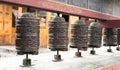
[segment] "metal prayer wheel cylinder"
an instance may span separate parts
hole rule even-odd
[[[88,46],[92,48],[99,48],[101,45],[102,31],[101,25],[97,22],[93,22],[89,25],[88,30]]]
[[[73,25],[72,23],[71,32],[71,40],[70,47],[72,48],[76,48],[80,50],[87,50],[88,45],[87,47],[88,39],[88,29],[84,21],[81,20],[77,20]]]
[[[104,28],[104,35],[117,35],[117,29],[115,28]]]
[[[116,46],[117,44],[117,35],[113,35],[107,36],[109,35],[104,35],[103,41],[103,45],[106,46]]]
[[[120,45],[120,29],[117,29],[117,44]]]
[[[116,46],[117,44],[117,29],[113,28],[104,28],[104,32],[103,43],[104,46]]]
[[[117,46],[116,50],[120,51],[120,46],[119,48],[120,42],[120,29],[118,27],[117,32],[117,42],[118,48]]]
[[[68,24],[66,23],[64,18],[58,16],[56,17],[49,22],[49,42],[48,40],[49,45],[49,49],[51,49],[51,51],[58,51],[56,50],[61,51],[67,51],[68,49]]]
[[[26,54],[31,54],[35,55],[38,54],[39,44],[39,22],[36,18],[35,20],[35,16],[34,16],[30,13],[23,13],[21,17],[17,20],[16,29],[16,44],[17,54],[21,55]]]

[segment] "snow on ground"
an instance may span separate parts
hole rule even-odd
[[[71,49],[70,47],[69,51],[65,52],[60,52],[60,53],[62,57],[63,61],[59,62],[52,62],[52,61],[54,58],[54,54],[56,54],[56,52],[52,52],[48,50],[50,49],[41,49],[40,47],[40,51],[39,55],[29,55],[29,59],[30,57],[32,61],[32,64],[35,66],[27,67],[20,67],[21,64],[22,66],[22,61],[25,57],[25,55],[16,55],[15,47],[6,48],[8,47],[1,48],[3,46],[0,46],[0,51],[0,55],[4,55],[7,57],[1,57],[0,60],[0,70],[93,70],[100,67],[110,64],[120,61],[120,51],[116,51],[115,49],[117,48],[113,47],[113,53],[110,53],[106,52],[106,51],[108,47],[104,47],[96,49],[95,49],[97,54],[95,55],[93,55],[89,54],[89,53],[91,49],[88,49],[88,51],[82,51],[82,56],[84,57],[78,58],[74,56],[74,55],[77,50],[75,49]],[[8,52],[1,50],[2,49],[8,49],[13,50],[12,52],[8,51]]]

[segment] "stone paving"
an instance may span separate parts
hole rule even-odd
[[[54,58],[54,54],[56,54],[56,52],[51,52],[49,49],[45,48],[47,49],[43,48],[45,49],[40,48],[40,52],[39,55],[29,55],[29,59],[30,57],[32,61],[32,64],[35,66],[27,67],[20,67],[21,64],[22,66],[22,61],[25,57],[25,55],[16,55],[15,48],[15,47],[11,46],[13,47],[0,46],[0,56],[1,54],[2,56],[3,52],[6,57],[2,57],[1,55],[0,62],[0,70],[93,70],[97,68],[105,66],[111,64],[115,63],[119,61],[120,61],[120,51],[116,51],[115,49],[116,49],[115,47],[111,48],[113,49],[113,53],[110,53],[106,52],[106,51],[108,47],[104,47],[96,49],[95,48],[96,52],[96,55],[93,55],[89,54],[89,53],[91,49],[88,49],[88,51],[82,51],[82,56],[84,57],[79,57],[79,58],[74,56],[74,55],[77,50],[75,49],[73,49],[69,48],[69,51],[65,52],[60,52],[60,53],[62,57],[63,61],[59,62],[52,62],[52,61]],[[6,49],[10,51],[4,51],[6,50]],[[11,52],[12,49],[13,52]]]

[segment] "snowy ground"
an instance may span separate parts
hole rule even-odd
[[[76,52],[76,49],[69,49],[69,51],[65,52],[60,52],[60,53],[62,56],[63,61],[59,62],[52,62],[52,61],[54,58],[54,54],[56,54],[56,52],[52,52],[48,50],[50,49],[40,49],[40,51],[39,55],[31,55],[28,57],[32,59],[32,64],[34,64],[34,66],[28,67],[20,67],[21,64],[22,66],[22,61],[25,57],[25,55],[21,56],[22,55],[16,55],[16,52],[14,47],[12,47],[0,46],[0,56],[1,54],[0,63],[0,70],[93,70],[100,67],[110,64],[120,61],[120,51],[116,51],[114,46],[113,49],[113,53],[110,53],[106,52],[106,51],[108,47],[104,47],[96,49],[95,49],[97,54],[95,55],[93,55],[89,54],[90,50],[89,48],[88,51],[82,51],[82,56],[84,57],[78,58],[74,56],[74,52]]]

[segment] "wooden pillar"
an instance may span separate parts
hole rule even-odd
[[[71,31],[71,24],[74,24],[75,21],[79,19],[79,17],[75,16],[71,16],[69,17],[68,30],[68,41],[70,41]]]
[[[19,18],[22,13],[23,9],[22,7],[18,7],[18,16]]]
[[[46,39],[46,43],[48,47],[48,28],[49,22],[51,19],[51,14],[52,13],[48,12],[46,14],[46,34],[47,32],[46,36],[47,38]]]

